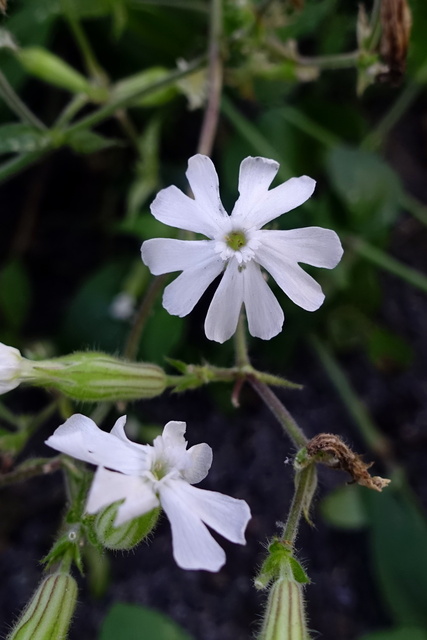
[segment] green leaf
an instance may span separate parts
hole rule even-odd
[[[31,289],[27,274],[21,262],[17,261],[12,261],[5,265],[0,271],[0,312],[9,327],[15,330],[19,330],[24,322],[31,302]]]
[[[100,135],[92,131],[77,131],[65,139],[67,143],[75,152],[83,154],[89,154],[97,152],[113,146],[123,145],[123,142],[117,139],[110,139]]]
[[[395,623],[402,626],[427,628],[427,611],[426,604],[427,582],[427,527],[426,520],[411,496],[402,490],[396,491],[391,487],[381,493],[363,491],[363,497],[370,523],[370,542],[373,565],[383,598]]]
[[[378,156],[368,151],[344,146],[336,146],[329,153],[327,157],[327,170],[333,187],[340,198],[346,206],[349,213],[349,224],[350,228],[368,235],[374,235],[387,229],[395,220],[399,211],[399,200],[401,193],[401,187],[399,179],[392,169]]]
[[[151,640],[192,640],[192,637],[166,616],[148,608],[140,606],[120,603],[117,603],[111,608],[104,621],[100,633],[99,640],[138,640],[144,639]]]
[[[310,583],[310,579],[300,563],[292,556],[289,556],[289,562],[292,572],[293,576],[297,582],[301,584],[305,584]]]
[[[333,490],[321,501],[320,506],[321,515],[327,523],[336,528],[347,530],[361,529],[367,525],[367,518],[366,513],[360,493],[361,489],[356,485],[344,485]]]
[[[368,337],[368,354],[371,360],[377,367],[386,371],[397,367],[406,368],[411,365],[414,356],[413,351],[409,344],[402,338],[384,327],[374,326]]]
[[[0,126],[0,154],[19,153],[25,153],[39,150],[47,148],[51,143],[51,139],[49,133],[40,130],[26,124],[17,123],[13,123]]]
[[[155,363],[160,365],[164,364],[165,357],[170,355],[174,349],[180,342],[183,336],[186,323],[185,319],[170,315],[161,305],[160,296],[155,304],[151,315],[144,330],[140,347],[139,354],[142,360]]]
[[[117,352],[124,340],[129,330],[128,324],[113,318],[111,310],[112,303],[128,271],[128,264],[116,262],[108,264],[92,275],[85,283],[72,300],[61,334],[63,349],[69,351],[94,346],[98,349],[112,353]]]
[[[370,633],[362,636],[359,640],[427,640],[427,632],[423,629],[412,627],[401,627],[392,629]]]

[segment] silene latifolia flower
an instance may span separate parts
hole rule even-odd
[[[209,308],[205,323],[205,331],[208,338],[221,343],[230,338],[235,332],[241,307],[245,306],[249,329],[251,335],[267,340],[280,333],[284,320],[283,311],[264,278],[261,268],[265,269],[294,303],[308,311],[315,311],[323,303],[324,295],[319,284],[300,267],[300,263],[331,269],[340,261],[343,251],[339,238],[334,231],[318,227],[310,227],[292,230],[265,230],[261,228],[279,216],[299,206],[309,199],[315,189],[315,181],[307,176],[293,178],[269,191],[269,187],[277,173],[280,165],[273,160],[259,157],[249,157],[241,162],[239,180],[239,197],[230,216],[225,210],[220,199],[218,177],[210,158],[199,154],[190,158],[186,174],[195,199],[187,196],[174,185],[159,192],[151,206],[152,213],[156,219],[170,226],[204,235],[209,239],[189,241],[167,238],[158,238],[145,241],[141,249],[143,261],[155,275],[178,271],[183,271],[164,291],[163,305],[170,314],[182,317],[190,313],[207,288],[219,274],[223,275]]]
[[[124,428],[126,416],[119,418],[109,434],[98,428],[92,420],[80,414],[75,414],[56,430],[46,443],[53,448],[74,457],[98,466],[88,497],[86,511],[92,515],[114,502],[120,501],[114,525],[119,526],[161,506],[169,519],[172,531],[173,555],[178,565],[184,569],[203,569],[217,572],[225,562],[225,553],[208,531],[208,526],[232,542],[245,544],[244,532],[250,517],[250,510],[246,502],[215,492],[205,490],[192,486],[206,477],[212,462],[212,449],[204,442],[188,449],[184,436],[187,425],[183,422],[170,421],[165,425],[162,435],[155,438],[153,445],[141,445],[128,440]]]

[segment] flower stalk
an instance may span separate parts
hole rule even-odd
[[[303,446],[309,441],[292,416],[265,382],[252,375],[248,376],[248,380],[252,386],[278,420],[286,433],[292,441],[298,448]]]

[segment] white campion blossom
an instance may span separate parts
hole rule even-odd
[[[23,364],[24,360],[19,350],[13,347],[0,343],[0,395],[14,389],[21,383],[21,375],[23,368]]]
[[[187,196],[174,185],[160,191],[151,206],[152,213],[156,219],[170,226],[204,235],[210,239],[189,241],[167,238],[158,238],[145,241],[141,247],[142,259],[154,275],[183,271],[164,291],[163,305],[170,314],[182,317],[190,313],[207,288],[219,274],[224,273],[210,305],[205,322],[205,331],[208,338],[221,343],[230,338],[235,332],[241,307],[245,306],[249,329],[251,335],[267,340],[281,332],[284,319],[283,311],[264,278],[260,267],[266,270],[294,303],[308,311],[315,311],[323,303],[324,295],[319,284],[300,267],[300,263],[331,269],[340,261],[343,251],[339,238],[334,231],[318,227],[310,227],[292,230],[261,230],[263,226],[279,216],[303,204],[313,193],[316,181],[306,176],[292,178],[269,191],[270,186],[280,166],[274,160],[258,157],[249,157],[241,162],[239,180],[239,197],[230,216],[225,210],[220,199],[218,178],[213,163],[208,157],[199,154],[190,158],[186,175],[195,199]]]
[[[182,569],[202,569],[217,572],[225,562],[225,553],[209,532],[206,525],[232,542],[245,545],[244,531],[251,516],[249,507],[245,501],[191,486],[205,478],[212,464],[212,449],[204,442],[188,449],[184,435],[187,423],[174,421],[166,423],[162,436],[156,437],[152,445],[141,445],[128,440],[124,428],[126,416],[119,418],[110,433],[103,432],[90,418],[76,413],[59,427],[46,442],[50,447],[74,457],[98,466],[88,497],[86,511],[92,514],[117,501],[123,501],[118,508],[115,527],[146,513],[161,505],[171,523],[174,559]]]

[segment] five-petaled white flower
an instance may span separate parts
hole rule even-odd
[[[141,249],[143,261],[155,275],[178,271],[183,273],[164,290],[163,305],[169,313],[182,317],[190,313],[211,282],[224,271],[223,276],[210,305],[205,322],[205,331],[208,338],[222,343],[235,333],[241,306],[245,306],[249,329],[251,335],[268,340],[280,333],[285,315],[263,276],[260,267],[266,270],[294,303],[309,311],[318,310],[324,299],[322,288],[297,264],[302,263],[330,269],[335,267],[341,258],[343,250],[337,234],[332,230],[314,227],[291,230],[260,230],[264,225],[305,202],[313,193],[316,181],[306,176],[293,178],[269,191],[269,187],[280,165],[271,159],[250,156],[241,162],[239,180],[239,197],[231,214],[227,214],[220,199],[218,179],[214,166],[209,158],[199,154],[190,158],[186,174],[195,199],[187,196],[174,185],[159,192],[151,206],[152,213],[156,219],[170,226],[202,234],[210,240],[185,241],[176,239],[157,238],[145,241]]]
[[[171,524],[173,544],[173,555],[178,565],[184,569],[203,569],[217,572],[225,562],[225,553],[209,532],[206,525],[232,542],[245,544],[244,531],[251,516],[249,507],[245,501],[191,486],[206,477],[212,462],[212,449],[204,442],[188,449],[184,435],[187,423],[171,421],[167,423],[161,435],[154,439],[153,446],[134,443],[127,438],[124,428],[126,416],[119,418],[110,433],[103,432],[91,419],[80,414],[75,414],[56,430],[46,443],[53,448],[74,457],[98,466],[89,494],[86,507],[87,513],[95,513],[116,501],[123,500],[118,509],[115,525],[119,526],[129,520],[149,512],[160,505],[166,513]]]

